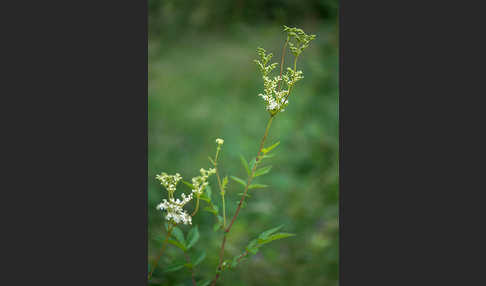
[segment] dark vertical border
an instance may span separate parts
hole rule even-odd
[[[10,50],[5,54],[11,61],[11,71],[4,81],[13,87],[7,94],[17,103],[5,103],[1,106],[14,112],[9,118],[2,121],[10,126],[11,134],[2,133],[2,141],[12,141],[11,147],[5,149],[11,158],[2,155],[2,161],[8,165],[9,173],[2,177],[2,181],[13,179],[10,188],[2,187],[3,192],[19,196],[14,199],[2,198],[3,211],[7,205],[14,208],[3,215],[16,229],[2,229],[2,233],[14,236],[11,243],[3,243],[12,253],[8,255],[2,251],[2,257],[7,259],[10,269],[4,268],[2,273],[13,277],[1,285],[147,285],[147,86],[148,74],[147,1],[89,1],[64,2],[20,3],[18,7],[1,9],[13,19],[5,21],[9,33],[2,36],[2,43]]]
[[[477,25],[483,10],[469,5],[458,6],[452,3],[427,1],[394,2],[374,1],[340,1],[340,16],[340,285],[457,285],[484,284],[484,275],[477,267],[479,259],[466,259],[467,254],[483,257],[472,242],[479,236],[469,230],[482,230],[483,222],[472,223],[476,216],[474,211],[485,208],[474,204],[482,204],[484,200],[472,197],[471,193],[482,193],[484,183],[470,185],[474,176],[483,169],[480,165],[466,163],[466,158],[474,158],[482,162],[471,147],[479,141],[483,150],[485,142],[468,136],[484,135],[484,120],[477,120],[476,114],[485,114],[475,108],[484,109],[484,104],[472,102],[484,90],[483,83],[473,87],[473,81],[482,75],[481,69],[470,69],[466,64],[481,65],[484,52],[484,44],[478,43],[483,25]],[[478,128],[473,128],[474,122],[481,122]]]

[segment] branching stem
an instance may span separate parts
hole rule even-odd
[[[271,124],[273,120],[273,116],[271,116],[267,124],[264,135],[261,141],[259,149],[257,154],[255,163],[248,178],[246,186],[243,194],[240,200],[234,215],[228,227],[224,230],[224,234],[223,239],[221,246],[219,258],[219,266],[218,264],[216,275],[212,281],[211,286],[215,285],[218,278],[219,278],[223,261],[224,251],[227,234],[228,234],[230,230],[238,215],[242,205],[245,199],[250,185],[254,177],[255,172],[258,164],[260,154],[264,146],[265,141],[268,135]]]
[[[285,50],[289,40],[289,37],[287,37],[287,39],[283,47],[281,57],[280,75],[280,79],[282,77],[283,71],[284,62],[285,54]],[[280,80],[279,83],[278,90],[281,91],[281,84],[282,80]]]

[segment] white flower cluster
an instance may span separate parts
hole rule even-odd
[[[156,179],[160,181],[161,181],[161,185],[163,185],[168,191],[173,193],[176,189],[176,186],[178,183],[182,178],[179,173],[177,173],[174,175],[168,175],[168,174],[163,172],[163,173],[156,175]]]
[[[208,171],[202,168],[200,169],[201,175],[202,176],[199,176],[192,178],[192,184],[195,188],[191,191],[198,196],[200,196],[203,192],[204,188],[208,185],[207,178],[208,180],[209,176],[216,173],[216,169],[212,168],[211,167]]]
[[[288,105],[288,97],[290,90],[295,83],[299,80],[303,78],[303,71],[295,71],[290,68],[287,68],[287,74],[280,76],[275,77],[272,79],[265,75],[263,76],[264,84],[264,94],[259,94],[266,102],[266,109],[272,114],[274,114],[281,111],[285,111],[284,107]],[[277,88],[280,81],[283,81],[286,85],[288,89],[283,89],[279,91]]]
[[[176,189],[177,184],[182,178],[178,172],[174,175],[169,175],[166,173],[161,173],[160,175],[156,175],[156,179],[160,181],[162,185],[166,188],[169,194],[169,200],[165,199],[155,209],[167,211],[166,219],[170,222],[171,220],[176,223],[192,224],[192,220],[190,215],[185,211],[183,210],[183,206],[193,199],[193,195],[191,194],[188,196],[182,193],[182,200],[173,198],[173,195]]]
[[[301,29],[284,26],[284,31],[287,32],[287,43],[291,52],[295,56],[294,65],[294,70],[288,67],[285,75],[278,76],[271,79],[270,74],[276,67],[277,63],[267,65],[272,58],[272,54],[266,54],[266,51],[262,48],[258,48],[257,52],[259,59],[255,60],[262,75],[264,82],[264,93],[258,95],[266,101],[266,108],[272,116],[284,110],[284,109],[288,104],[288,98],[293,85],[298,81],[303,78],[302,71],[296,69],[296,65],[297,59],[304,49],[308,47],[310,42],[317,37],[314,35],[308,35]],[[286,87],[282,87],[282,82],[285,83]]]
[[[192,218],[187,212],[183,210],[183,206],[193,199],[192,193],[188,196],[182,193],[182,201],[178,199],[175,200],[171,197],[168,202],[165,198],[157,207],[158,210],[166,210],[167,212],[166,218],[168,221],[173,220],[177,224],[181,223],[188,224],[192,224]]]
[[[224,144],[224,140],[220,138],[217,138],[216,141],[217,144],[220,145]]]
[[[316,38],[316,35],[308,35],[301,29],[284,26],[284,31],[287,32],[288,37],[287,38],[290,50],[293,55],[298,57],[303,50],[309,46],[310,42]]]

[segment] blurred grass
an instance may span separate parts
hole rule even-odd
[[[334,24],[315,21],[300,26],[307,32],[318,36],[299,60],[299,69],[304,70],[304,79],[298,82],[290,98],[288,108],[274,120],[266,146],[280,140],[281,144],[276,150],[278,155],[268,161],[274,167],[268,175],[257,178],[256,182],[272,185],[266,189],[252,190],[247,207],[243,209],[229,235],[226,250],[226,259],[240,254],[249,241],[263,231],[281,224],[285,225],[284,230],[298,235],[264,246],[260,253],[240,265],[236,271],[226,271],[217,285],[338,285],[338,162],[339,150],[338,127],[338,61],[337,30]],[[255,157],[268,117],[263,101],[258,95],[264,85],[253,61],[258,45],[274,53],[274,62],[279,62],[284,36],[279,25],[266,24],[258,26],[236,25],[227,30],[196,33],[170,41],[152,37],[149,42],[149,71],[148,124],[149,144],[148,148],[149,224],[149,262],[155,257],[165,236],[163,215],[154,208],[165,196],[165,190],[155,181],[155,175],[163,171],[170,173],[179,172],[187,180],[198,174],[199,168],[209,168],[208,155],[214,156],[216,144],[214,140],[219,137],[225,140],[221,160],[222,175],[245,176],[238,157],[241,153],[248,159]],[[207,246],[208,256],[196,271],[197,280],[214,277],[222,234],[213,232],[214,217],[210,213],[200,212],[192,223],[198,224],[202,236],[195,249],[200,250]],[[185,270],[164,274],[159,268],[153,276],[156,285],[191,285],[189,273]],[[242,187],[230,180],[227,196],[227,216],[232,217]],[[170,245],[159,264],[163,266],[183,259],[181,251]],[[219,202],[215,178],[212,177],[213,197]],[[178,190],[190,191],[185,186],[180,185]]]

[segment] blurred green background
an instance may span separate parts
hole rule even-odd
[[[148,0],[149,22],[148,171],[149,264],[155,259],[165,236],[163,214],[154,208],[166,196],[166,192],[155,179],[155,175],[163,171],[172,174],[179,172],[186,181],[199,174],[200,167],[209,168],[208,156],[214,156],[216,146],[215,139],[219,137],[225,140],[220,161],[221,174],[246,178],[238,156],[242,153],[248,160],[256,155],[268,116],[262,99],[257,96],[263,89],[263,82],[255,64],[256,48],[261,47],[274,54],[273,62],[279,62],[285,37],[281,25],[296,26],[317,37],[299,58],[298,69],[304,70],[304,78],[294,87],[287,110],[274,119],[266,146],[280,140],[281,144],[276,150],[277,156],[266,161],[274,167],[269,174],[257,178],[256,183],[270,184],[270,188],[251,190],[247,207],[242,210],[228,237],[225,259],[241,253],[249,241],[265,230],[284,223],[284,230],[298,235],[265,245],[257,255],[239,265],[235,271],[225,271],[217,285],[338,285],[338,210],[338,163],[339,149],[338,126],[338,3],[334,0],[299,1],[295,0],[246,0],[226,1]],[[207,257],[195,271],[197,281],[214,277],[222,235],[213,231],[214,216],[208,212],[200,212],[194,219],[193,224],[198,224],[201,237],[194,251],[207,250]],[[192,285],[189,272],[185,269],[164,274],[163,267],[184,259],[182,251],[169,244],[149,285]],[[228,218],[234,213],[242,187],[231,179],[226,197]],[[215,177],[209,180],[213,187],[213,200],[220,202]],[[181,184],[176,194],[191,191]],[[289,63],[292,57],[287,54],[286,59]],[[181,226],[186,233],[189,227]],[[185,208],[192,211],[192,204]]]

